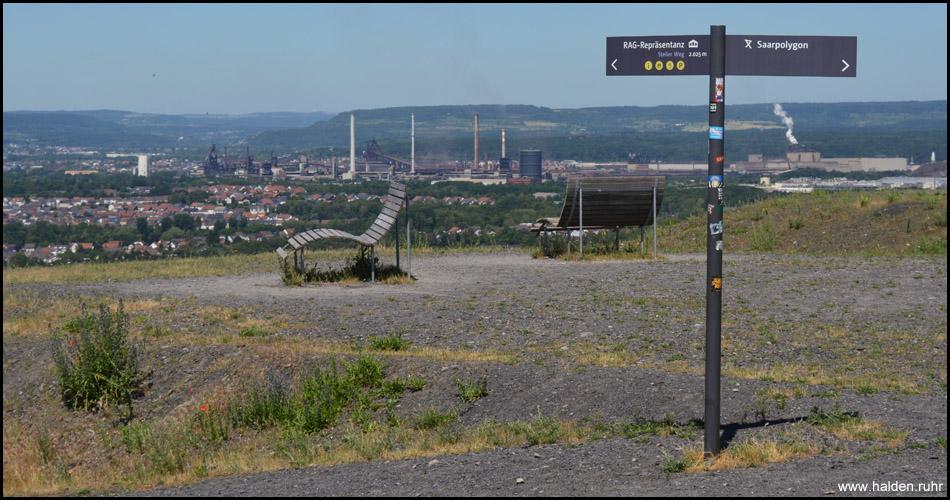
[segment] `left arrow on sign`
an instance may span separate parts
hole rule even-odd
[[[616,67],[616,63],[618,60],[619,59],[615,59],[611,64],[611,67],[616,71],[619,69]]]

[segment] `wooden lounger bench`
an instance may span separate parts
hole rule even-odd
[[[407,192],[405,184],[391,182],[382,211],[374,222],[365,232],[358,236],[339,230],[325,228],[309,230],[292,237],[285,246],[277,249],[277,253],[285,260],[293,253],[295,261],[297,263],[297,252],[302,250],[305,245],[317,240],[334,238],[350,240],[361,245],[361,249],[370,248],[372,256],[372,278],[375,282],[375,246],[395,225],[402,208],[407,202]]]

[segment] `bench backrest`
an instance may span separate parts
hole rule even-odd
[[[384,237],[395,224],[402,207],[406,201],[406,186],[403,184],[391,182],[382,211],[372,225],[361,236],[361,238],[375,244]]]
[[[585,228],[605,228],[653,225],[653,193],[656,188],[656,207],[658,211],[662,201],[665,183],[665,178],[661,176],[639,176],[637,177],[601,177],[569,179],[564,204],[556,227],[567,228],[576,228],[580,226],[581,208],[581,191],[583,191],[583,223]]]

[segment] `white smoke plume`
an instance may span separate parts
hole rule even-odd
[[[792,130],[794,126],[794,123],[791,117],[789,117],[780,104],[776,103],[775,102],[773,112],[774,114],[781,117],[783,123],[787,128],[786,136],[791,144],[796,145],[799,143],[792,134]]]

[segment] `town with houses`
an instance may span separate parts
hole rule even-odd
[[[169,202],[169,196],[150,196],[151,186],[130,187],[125,193],[106,189],[101,198],[63,197],[3,197],[3,224],[18,223],[28,226],[42,222],[58,225],[90,225],[135,228],[142,218],[152,227],[161,225],[162,221],[184,213],[195,221],[194,229],[228,228],[227,235],[218,235],[220,245],[290,237],[295,229],[284,226],[298,218],[280,209],[289,198],[320,202],[331,202],[341,195],[348,201],[381,199],[365,193],[309,193],[304,187],[280,185],[282,179],[291,180],[287,172],[282,168],[274,170],[272,178],[255,186],[222,184],[178,189],[185,192],[204,191],[203,202],[185,204]],[[54,146],[39,147],[5,143],[3,170],[61,170],[67,175],[83,176],[109,172],[130,172],[145,176],[164,171],[183,173],[192,178],[205,175],[201,161],[178,157],[169,151],[146,160],[145,172],[140,172],[142,155],[110,153],[104,155],[89,148]],[[164,255],[186,248],[208,246],[206,235],[123,243],[116,241],[96,243],[79,241],[47,246],[3,244],[3,258],[5,267],[19,251],[29,258],[49,264],[60,260],[65,253],[99,249],[108,253]],[[815,190],[913,188],[933,189],[946,187],[946,162],[942,161],[943,177],[895,177],[860,181],[843,178],[797,178],[771,183],[769,173],[764,173],[756,187],[767,191],[808,192]],[[633,155],[629,162],[614,164],[579,164],[575,162],[546,162],[547,173],[558,179],[570,174],[581,176],[609,173],[651,173],[660,169],[658,165],[639,164]],[[495,204],[492,199],[485,197],[476,198],[416,196],[409,203],[432,202],[462,205]],[[684,175],[705,168],[705,162],[692,164],[664,165],[666,175]],[[481,232],[480,228],[464,228],[452,227],[445,233]],[[36,160],[7,161],[8,155],[31,157]],[[266,228],[249,234],[241,230],[252,225],[255,229]],[[300,155],[300,164],[319,160]],[[790,150],[788,161],[796,154]],[[240,225],[238,231],[232,226],[236,222]],[[817,152],[806,152],[817,158]],[[325,220],[308,222],[329,223]]]
[[[248,241],[291,236],[295,230],[282,226],[298,218],[279,210],[291,195],[314,202],[331,202],[341,195],[349,202],[360,200],[378,200],[385,203],[385,197],[363,193],[351,194],[318,193],[308,194],[304,188],[278,185],[251,186],[219,185],[189,188],[184,191],[205,191],[208,195],[208,203],[170,204],[167,196],[146,196],[151,187],[131,188],[132,196],[121,197],[113,190],[105,190],[107,197],[101,198],[60,197],[44,198],[3,197],[3,224],[18,222],[28,226],[42,221],[59,225],[76,225],[81,224],[135,227],[139,219],[145,219],[150,226],[159,226],[163,219],[185,214],[195,219],[195,229],[209,230],[215,227],[243,221],[242,227],[252,224],[272,226],[273,229],[247,234],[239,231],[220,237],[219,243],[226,246],[241,240]],[[194,236],[190,238],[178,238],[147,243],[140,240],[126,246],[117,241],[102,243],[101,249],[110,253],[145,253],[153,255],[166,254],[184,246],[202,246],[208,243],[205,236]],[[27,257],[49,263],[57,262],[64,253],[97,248],[92,242],[72,242],[68,244],[40,247],[27,243],[21,250]],[[409,203],[441,203],[459,205],[477,205],[494,204],[493,199],[486,197],[448,197],[437,199],[431,196],[414,196]],[[3,244],[3,261],[8,263],[18,250],[14,245]]]

